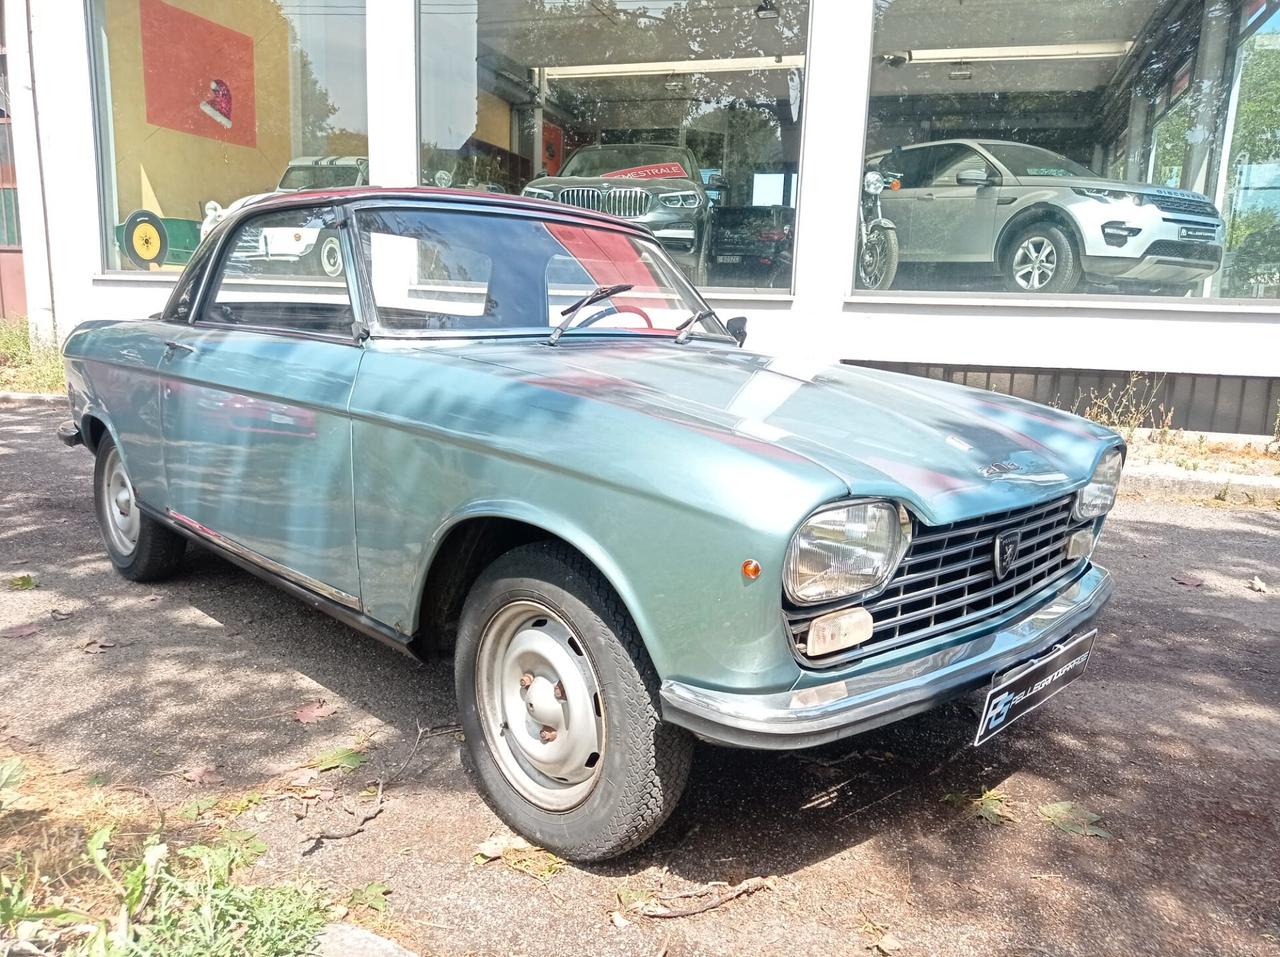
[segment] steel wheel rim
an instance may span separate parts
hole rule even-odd
[[[604,701],[595,669],[583,643],[562,618],[543,603],[522,598],[504,605],[492,618],[481,637],[476,663],[476,694],[479,717],[489,749],[507,782],[528,801],[544,811],[566,812],[580,805],[593,790],[601,774],[605,741]]]
[[[322,244],[320,252],[322,267],[325,273],[331,277],[337,277],[342,271],[342,261],[339,241],[335,238],[329,237]]]
[[[885,239],[881,231],[877,229],[871,231],[863,245],[860,261],[862,276],[862,283],[865,288],[877,288],[883,279],[887,265],[887,252]]]
[[[1057,250],[1052,241],[1042,236],[1032,236],[1025,240],[1018,248],[1013,260],[1013,273],[1015,282],[1022,288],[1031,291],[1039,291],[1052,279],[1057,267]]]
[[[104,518],[104,529],[113,548],[122,555],[127,556],[132,554],[136,547],[140,528],[140,517],[132,484],[129,479],[117,449],[112,447],[107,454],[107,459],[103,471],[104,478],[99,491]]]

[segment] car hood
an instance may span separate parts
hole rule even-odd
[[[1204,195],[1194,191],[1142,183],[1129,182],[1102,177],[1064,176],[1020,176],[1016,178],[1021,185],[1119,190],[1134,193],[1175,198],[1207,203],[1211,201]]]
[[[526,383],[571,392],[592,400],[667,419],[715,439],[741,445],[741,438],[775,444],[835,474],[855,496],[885,496],[904,500],[927,524],[938,524],[1031,504],[1064,494],[1086,483],[1104,449],[1121,441],[1114,433],[1073,415],[1003,395],[900,374],[757,355],[730,347],[693,343],[683,346],[604,336],[574,343],[572,332],[556,348],[527,342],[476,344],[457,353],[515,371]]]

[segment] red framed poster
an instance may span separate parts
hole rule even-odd
[[[146,119],[149,124],[243,146],[256,146],[256,120],[254,90],[254,50],[252,37],[158,0],[140,0],[141,42]]]

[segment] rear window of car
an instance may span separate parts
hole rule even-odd
[[[301,165],[288,168],[280,181],[279,188],[283,190],[327,189],[361,185],[361,168],[356,165],[337,165],[331,166]]]

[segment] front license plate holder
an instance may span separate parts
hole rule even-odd
[[[1021,664],[995,677],[986,697],[974,742],[975,746],[980,745],[1038,707],[1084,673],[1093,650],[1097,628],[1073,637],[1051,649],[1049,653]]]

